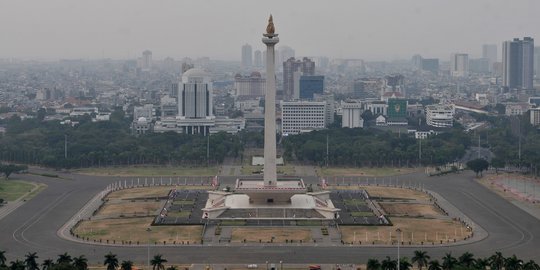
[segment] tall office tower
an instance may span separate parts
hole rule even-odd
[[[420,70],[422,69],[423,59],[421,55],[420,55],[417,54],[412,57],[412,64],[415,70]]]
[[[452,55],[451,60],[451,67],[450,69],[452,76],[457,77],[464,77],[468,76],[469,69],[469,65],[468,54],[458,53]]]
[[[260,50],[256,50],[254,53],[254,66],[257,67],[262,67],[263,64],[262,59],[262,52]]]
[[[238,96],[261,97],[265,95],[266,79],[262,77],[259,72],[253,72],[248,76],[243,76],[239,74],[236,74],[235,79],[234,88],[235,86],[235,94],[238,98]]]
[[[294,89],[294,93],[295,99],[307,99],[309,100],[314,99],[314,94],[323,94],[324,90],[324,76],[318,75],[303,75],[298,77],[298,81],[295,76]]]
[[[537,80],[540,80],[540,47],[534,47],[534,64],[535,76]]]
[[[503,86],[509,89],[533,89],[533,80],[534,68],[533,64],[534,52],[534,39],[525,36],[522,40],[515,38],[511,41],[507,41],[503,42]]]
[[[295,78],[299,79],[300,76],[305,75],[315,75],[315,63],[311,60],[305,57],[301,60],[296,60],[293,58],[289,58],[287,61],[283,62],[283,93],[285,98],[288,99],[294,98]]]
[[[244,68],[248,68],[252,67],[253,63],[252,58],[252,47],[248,44],[246,44],[242,46],[242,58],[241,60],[243,69]]]
[[[151,69],[152,65],[152,52],[148,50],[145,50],[143,53],[142,61],[141,65],[141,69],[144,71],[148,71]]]
[[[492,71],[492,68],[493,64],[497,62],[498,58],[497,49],[497,45],[495,44],[484,44],[482,47],[482,58],[488,59],[489,63],[489,70]]]
[[[431,58],[429,59],[422,59],[422,70],[431,72],[434,74],[438,74],[439,70],[439,59],[435,58]]]
[[[210,76],[208,73],[200,69],[195,68],[187,71],[182,75],[182,82],[179,87],[178,100],[178,113],[180,117],[187,118],[202,118],[213,117],[213,109],[212,84]]]

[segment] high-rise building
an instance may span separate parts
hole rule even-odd
[[[248,76],[243,76],[238,73],[235,77],[235,94],[237,97],[240,96],[261,97],[265,95],[266,79],[262,77],[259,72],[253,72]]]
[[[422,69],[423,65],[422,59],[423,61],[423,59],[421,55],[420,55],[417,54],[412,57],[412,64],[415,70],[419,70]]]
[[[426,121],[427,125],[435,127],[453,127],[454,107],[451,105],[447,105],[437,104],[435,105],[428,105],[426,108]]]
[[[515,38],[511,41],[507,41],[503,42],[503,86],[509,89],[533,89],[534,61],[534,39],[525,36],[522,40]]]
[[[537,80],[540,80],[540,47],[534,47],[534,64],[535,76]]]
[[[539,126],[540,124],[540,108],[534,108],[530,109],[530,121],[531,125],[535,126]]]
[[[470,59],[469,62],[469,69],[471,73],[484,74],[489,73],[490,71],[490,60],[487,58],[481,58],[477,59]]]
[[[209,74],[201,69],[194,68],[187,71],[182,75],[182,82],[179,87],[178,102],[178,114],[181,119],[192,120],[192,122],[186,124],[183,128],[183,133],[194,134],[209,134],[209,129],[211,124],[201,124],[206,119],[214,119],[213,110],[212,83]],[[198,119],[204,120],[200,123]]]
[[[242,59],[241,57],[242,67],[244,68],[248,68],[252,67],[253,63],[252,58],[252,47],[248,44],[246,44],[242,46]]]
[[[262,52],[260,50],[256,50],[254,53],[254,63],[253,63],[255,67],[262,67],[263,63],[262,58]]]
[[[468,76],[469,70],[469,61],[468,54],[458,53],[452,55],[451,60],[451,66],[450,70],[453,77],[464,77]]]
[[[290,58],[283,62],[283,92],[285,99],[290,99],[294,98],[294,94],[295,72],[298,79],[302,75],[315,75],[315,63],[311,60],[305,57],[304,56],[303,60],[297,60],[294,58]]]
[[[299,77],[298,86],[298,99],[313,99],[315,94],[322,94],[324,91],[324,76],[316,75],[303,75]],[[295,88],[295,97],[297,92]],[[296,82],[295,85],[296,87]]]
[[[280,46],[279,49],[279,55],[276,56],[277,60],[278,58],[280,62],[284,62],[291,58],[294,58],[295,56],[295,50],[288,46]]]
[[[498,58],[497,49],[497,45],[495,44],[484,44],[482,47],[482,58],[488,59],[490,70],[491,72],[492,70],[492,65],[497,62]]]
[[[148,71],[151,69],[152,65],[152,52],[148,50],[145,50],[143,53],[143,55],[141,65],[141,69],[144,71]]]

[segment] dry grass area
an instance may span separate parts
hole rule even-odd
[[[121,166],[119,167],[97,167],[74,170],[74,172],[87,175],[110,176],[215,176],[218,172],[218,167],[187,167],[165,166]]]
[[[385,198],[405,199],[412,200],[429,201],[429,196],[423,192],[409,189],[405,188],[401,188],[380,186],[332,186],[328,189],[343,190],[366,190],[372,198],[382,197]]]
[[[424,204],[402,203],[392,203],[380,202],[380,206],[384,208],[385,212],[389,215],[397,215],[420,216],[433,216],[442,215],[443,213],[432,205],[430,204]]]
[[[391,168],[387,167],[379,168],[339,168],[333,167],[335,168],[323,168],[317,169],[318,176],[390,176],[406,174],[414,172],[419,169],[413,168]]]
[[[312,238],[310,229],[292,228],[233,228],[231,242],[243,242],[244,238],[248,242],[254,242],[258,243],[260,239],[263,243],[266,242],[270,242],[273,236],[274,237],[273,242],[276,243],[284,243],[288,240],[292,240],[298,243],[301,239],[304,242],[311,241]]]
[[[127,216],[134,215],[155,215],[157,211],[161,208],[164,202],[148,201],[150,202],[138,201],[134,202],[126,201],[125,202],[113,203],[107,202],[96,215],[114,216],[118,216],[123,215]]]
[[[175,188],[179,190],[183,189],[198,190],[207,190],[213,188],[210,186],[151,186],[149,187],[141,187],[121,190],[110,193],[107,197],[109,199],[122,199],[126,200],[140,198],[151,198],[167,196],[170,190]]]
[[[90,241],[102,239],[102,243],[108,240],[111,244],[114,239],[117,243],[123,241],[127,242],[132,241],[132,244],[136,244],[138,240],[140,244],[147,244],[149,239],[151,243],[163,244],[163,241],[171,245],[175,241],[178,243],[189,241],[191,243],[200,243],[203,226],[150,226],[153,219],[152,217],[146,217],[144,218],[134,218],[112,219],[83,221],[75,230],[75,233],[84,238],[88,237]],[[150,232],[145,231],[150,227]]]
[[[440,243],[441,239],[444,242],[450,241],[451,242],[462,240],[471,233],[459,222],[451,220],[410,218],[399,218],[395,217],[391,219],[393,226],[341,226],[342,236],[342,240],[347,243],[353,242],[357,243],[360,241],[364,244],[372,244],[373,241],[376,244],[388,244],[398,239],[396,229],[400,228],[402,232],[400,237],[403,242],[408,243],[409,241],[413,244],[419,244],[422,242],[431,244],[431,242]]]

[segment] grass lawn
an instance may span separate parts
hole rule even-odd
[[[138,241],[142,244],[147,244],[149,238],[151,243],[157,242],[162,245],[164,240],[171,245],[174,241],[178,242],[185,241],[192,243],[200,243],[202,231],[202,226],[149,226],[154,218],[133,218],[111,219],[84,221],[75,229],[75,233],[82,237],[88,237],[90,241],[102,239],[103,242],[116,240],[117,243],[122,241],[132,241],[133,245]],[[150,232],[145,231],[150,227]]]
[[[231,242],[242,242],[245,238],[246,242],[254,242],[258,243],[260,239],[263,242],[270,242],[273,236],[274,237],[273,242],[276,243],[284,243],[288,240],[293,240],[298,242],[301,240],[304,242],[311,240],[311,229],[285,228],[233,228],[232,233]]]
[[[147,202],[141,201],[132,202],[128,201],[123,201],[119,203],[115,203],[107,202],[100,210],[96,215],[113,216],[118,217],[122,215],[124,216],[141,215],[156,215],[156,213],[162,206],[165,202],[157,202],[152,200]]]
[[[343,168],[332,167],[328,168],[318,168],[317,172],[319,176],[374,176],[378,177],[383,176],[389,176],[405,174],[413,172],[418,169],[412,168],[392,168],[388,167],[376,168]]]
[[[36,185],[28,182],[17,180],[6,180],[2,178],[0,181],[0,198],[1,198],[7,201],[13,201],[30,192]]]
[[[218,174],[218,167],[183,167],[161,166],[127,166],[125,167],[111,167],[89,168],[74,170],[74,172],[78,173],[91,175],[124,176],[194,176],[213,176]]]
[[[471,234],[462,224],[456,221],[444,219],[401,218],[395,217],[392,218],[393,226],[340,226],[342,234],[342,240],[348,243],[355,241],[363,241],[361,243],[390,244],[390,239],[394,241],[398,240],[396,230],[399,227],[402,231],[401,240],[407,243],[410,241],[418,245],[422,240],[424,243],[431,242],[441,243],[440,240],[453,242],[454,240],[459,241]]]

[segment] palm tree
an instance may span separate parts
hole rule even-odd
[[[460,265],[465,267],[467,268],[471,268],[475,261],[474,256],[473,254],[469,252],[466,252],[462,254],[458,259]]]
[[[178,270],[177,266],[172,265],[170,266],[165,270]]]
[[[0,251],[0,266],[6,266],[6,260],[7,260],[5,255],[6,251]]]
[[[452,256],[451,253],[446,253],[446,254],[442,259],[442,268],[445,270],[452,270],[458,263],[457,259]]]
[[[533,260],[528,261],[530,262],[526,262],[523,266],[523,270],[540,270],[540,266]]]
[[[431,260],[430,262],[429,260],[428,266],[428,270],[442,270],[442,266],[440,264],[438,260]]]
[[[114,270],[119,266],[118,261],[115,254],[113,254],[110,252],[106,255],[105,254],[104,266],[105,264],[107,266],[107,270]]]
[[[17,259],[16,261],[11,261],[10,264],[9,269],[12,270],[25,270],[25,266],[24,262]]]
[[[414,250],[414,255],[411,260],[413,264],[416,263],[419,269],[420,270],[425,266],[427,266],[428,262],[428,261],[430,258],[426,251],[424,251],[416,250],[415,252]]]
[[[24,263],[27,270],[39,270],[39,267],[37,262],[36,261],[37,258],[40,258],[37,256],[37,252],[30,253],[30,252],[26,254],[25,257]]]
[[[410,270],[413,265],[410,263],[407,257],[402,257],[399,262],[399,269],[402,270]]]
[[[75,257],[73,260],[73,266],[78,270],[87,270],[88,268],[88,259],[83,255],[78,256],[80,257]]]
[[[133,262],[129,260],[127,261],[122,261],[121,265],[121,269],[124,270],[132,270],[133,264]]]
[[[156,254],[158,255],[154,255],[154,256],[150,263],[153,267],[153,270],[165,270],[163,263],[167,262],[167,260],[162,258],[162,255],[160,254]]]
[[[488,268],[486,267],[490,265],[490,260],[487,258],[477,258],[479,259],[475,259],[474,265],[474,269],[475,268],[479,270],[485,270]]]
[[[71,264],[73,260],[71,256],[66,252],[63,254],[58,255],[57,264]]]
[[[505,259],[502,254],[501,252],[496,252],[495,254],[490,257],[490,269],[493,270],[502,270],[502,269],[504,266]]]
[[[366,270],[379,270],[381,266],[380,262],[376,259],[370,259],[367,261]]]
[[[50,270],[54,265],[54,261],[51,259],[47,259],[43,261],[42,266],[42,270]]]
[[[396,270],[397,268],[397,261],[392,259],[388,256],[381,262],[381,269],[384,270]]]
[[[505,270],[518,270],[522,269],[523,265],[523,261],[517,258],[515,254],[505,259]]]

